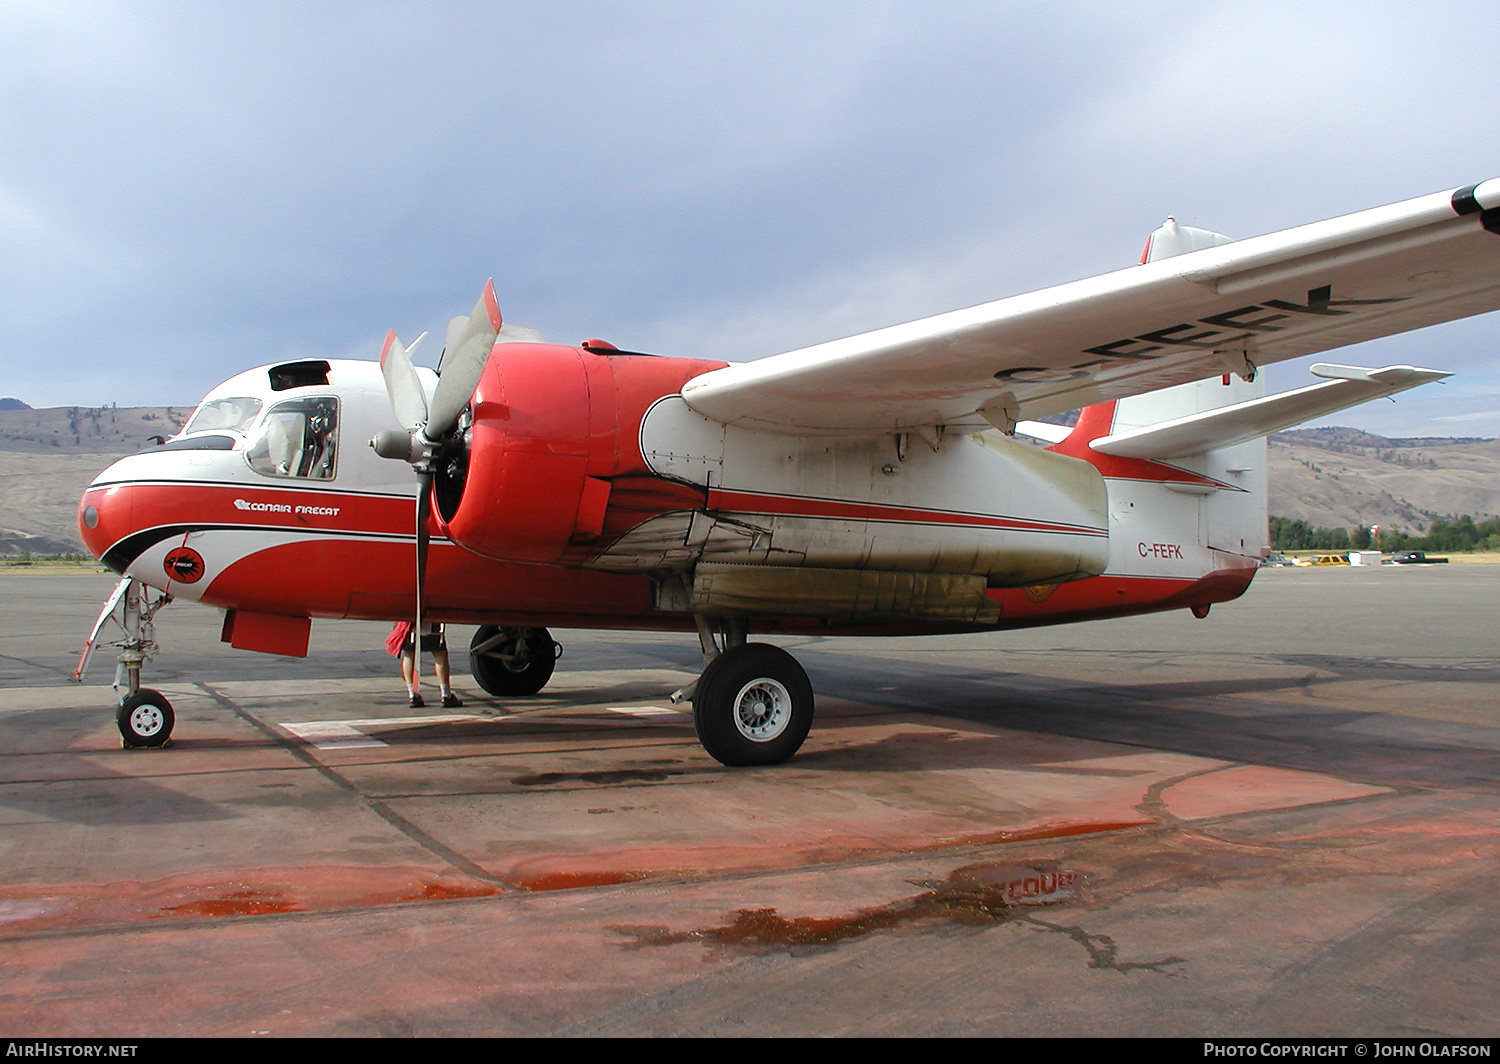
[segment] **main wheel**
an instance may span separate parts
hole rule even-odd
[[[499,697],[532,695],[541,690],[551,678],[555,667],[556,645],[545,628],[504,628],[485,626],[476,631],[470,645],[470,670],[475,680],[487,693]]]
[[[694,699],[694,724],[700,743],[713,758],[728,766],[770,765],[785,761],[796,753],[808,734],[814,713],[814,698],[811,684],[799,663],[787,652],[771,645],[747,643],[723,652],[706,667],[698,682]]]
[[[126,748],[148,748],[164,746],[168,742],[175,723],[175,716],[169,701],[156,690],[141,689],[122,701],[117,712],[117,725]]]

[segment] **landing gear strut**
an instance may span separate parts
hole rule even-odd
[[[171,595],[156,591],[132,578],[124,577],[106,601],[85,645],[72,678],[80,683],[106,625],[112,623],[122,631],[122,637],[103,644],[120,648],[113,686],[120,697],[115,720],[126,748],[162,747],[169,743],[176,718],[171,705],[161,692],[140,687],[141,667],[160,649],[155,641],[154,618],[157,612],[171,601]]]

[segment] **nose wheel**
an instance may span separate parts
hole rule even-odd
[[[156,690],[140,689],[123,699],[115,717],[125,748],[153,748],[168,744],[175,721],[175,714],[169,701]]]

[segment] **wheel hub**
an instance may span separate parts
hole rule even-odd
[[[754,742],[769,742],[781,735],[792,718],[792,696],[786,687],[774,678],[760,678],[750,682],[741,689],[734,702],[734,722],[741,735]]]
[[[132,729],[139,735],[143,737],[155,736],[165,725],[165,719],[160,709],[154,705],[142,704],[131,711],[129,718]]]

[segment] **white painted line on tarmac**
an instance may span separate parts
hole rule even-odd
[[[385,747],[387,743],[371,738],[345,722],[335,721],[312,721],[306,722],[282,724],[284,730],[320,749],[342,749],[362,747]]]
[[[605,707],[611,712],[641,717],[664,716],[678,716],[682,711],[669,708],[653,706],[631,706],[629,707]]]
[[[472,715],[448,715],[313,721],[285,723],[279,725],[282,729],[320,749],[339,749],[385,747],[390,744],[369,736],[359,729],[368,727],[409,724],[430,724],[487,719]]]

